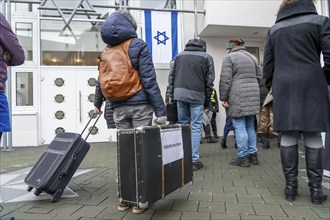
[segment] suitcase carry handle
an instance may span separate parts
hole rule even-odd
[[[102,115],[103,111],[100,111],[97,118],[96,119],[93,125],[85,138],[85,142],[86,141],[90,134],[92,130],[95,126],[101,115]],[[95,115],[95,113],[93,113],[93,114],[90,118],[88,122],[83,130],[80,135],[82,136],[88,126],[94,117]]]

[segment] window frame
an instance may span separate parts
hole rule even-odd
[[[38,32],[37,19],[30,19],[27,21],[26,19],[18,18],[13,18],[12,21],[12,26],[13,32],[14,30],[16,35],[16,24],[19,23],[28,23],[32,24],[32,51],[33,55],[32,56],[32,60],[25,60],[24,65],[29,66],[37,66],[38,64],[38,37]],[[23,48],[24,50],[24,47]]]
[[[11,101],[12,99],[12,110],[15,111],[25,111],[27,110],[32,111],[36,111],[39,104],[38,102],[39,102],[37,94],[38,88],[37,80],[38,78],[37,72],[38,72],[36,68],[24,67],[12,67],[11,71],[12,83],[12,89],[11,87],[12,96]],[[17,106],[16,100],[17,96],[16,94],[17,90],[16,76],[18,72],[31,72],[33,77],[32,81],[33,85],[32,94],[33,92],[33,105],[27,106]]]

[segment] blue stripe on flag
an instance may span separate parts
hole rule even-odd
[[[178,23],[177,19],[178,13],[176,12],[171,12],[171,20],[172,42],[172,59],[174,59],[178,53]]]
[[[145,10],[145,33],[146,45],[147,43],[149,50],[151,58],[152,56],[152,34],[151,17],[151,11],[149,10]]]

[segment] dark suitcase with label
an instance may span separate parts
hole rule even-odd
[[[28,186],[27,190],[30,191],[35,188],[34,193],[37,197],[40,193],[45,192],[52,195],[51,202],[56,202],[62,196],[63,192],[66,187],[82,161],[90,148],[90,144],[86,142],[87,139],[92,129],[90,129],[85,139],[82,138],[82,135],[94,117],[91,117],[81,134],[66,132],[57,134],[44,152],[25,178],[25,182]],[[102,113],[102,111],[95,120],[93,127],[94,127]]]
[[[189,125],[169,125],[161,127],[153,126],[140,127],[133,129],[118,129],[118,135],[117,150],[118,154],[117,158],[118,166],[118,183],[119,201],[131,205],[137,206],[141,208],[147,208],[159,199],[192,181],[192,160],[191,137],[191,130]]]

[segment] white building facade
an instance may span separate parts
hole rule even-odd
[[[226,55],[225,44],[230,38],[241,38],[245,40],[247,49],[258,57],[261,63],[268,28],[274,24],[280,0],[253,0],[237,1],[205,0],[187,1],[183,0],[171,1],[161,0],[157,1],[137,0],[133,1],[97,0],[63,0],[23,1],[8,1],[0,0],[0,11],[7,15],[25,51],[26,61],[22,66],[14,67],[10,69],[8,92],[12,108],[12,131],[11,136],[12,146],[37,146],[50,143],[58,132],[68,131],[80,133],[89,119],[94,108],[93,104],[95,84],[98,75],[97,64],[97,57],[105,46],[100,37],[99,30],[105,18],[115,10],[116,4],[127,4],[138,23],[138,35],[143,38],[143,10],[147,8],[161,9],[165,6],[175,8],[179,12],[181,20],[180,28],[181,32],[182,48],[187,41],[197,35],[207,42],[207,52],[214,57],[216,77],[214,83],[216,90],[218,91],[222,58]],[[115,131],[108,131],[105,121],[101,118],[89,137],[89,142],[97,142],[112,141],[116,139]],[[164,98],[169,70],[169,63],[155,63],[158,82]],[[319,13],[329,17],[329,0],[318,0],[316,6]],[[221,108],[217,118],[218,134],[222,136],[222,131],[225,121],[225,111]]]

